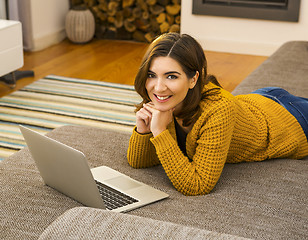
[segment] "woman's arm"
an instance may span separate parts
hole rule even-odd
[[[223,169],[226,160],[234,126],[235,118],[232,104],[225,102],[222,106],[220,101],[220,103],[213,112],[203,120],[203,125],[199,128],[198,132],[192,132],[197,139],[196,142],[196,146],[187,145],[187,149],[188,155],[192,155],[192,162],[182,153],[176,141],[171,135],[168,129],[164,131],[156,137],[151,139],[151,141],[154,145],[159,159],[166,173],[176,189],[186,195],[199,195],[209,193],[214,187],[218,181]]]
[[[160,164],[160,163],[155,152],[155,149],[153,145],[150,141],[150,139],[153,135],[151,133],[147,134],[141,134],[136,131],[136,126],[129,141],[129,146],[127,154],[128,163],[133,167],[136,168],[142,168],[151,167]]]
[[[157,131],[162,125],[162,129],[159,131],[162,131],[167,128],[168,123],[172,121],[172,110],[165,112],[160,112],[156,110],[154,115],[153,113],[154,109],[150,106],[154,105],[152,103],[148,103],[143,106],[136,114],[136,126],[130,139],[128,151],[127,155],[128,161],[131,166],[135,168],[142,168],[149,167],[160,164],[156,154],[155,149],[153,145],[150,141],[150,138],[153,137],[154,132],[152,127],[153,123],[159,120],[159,124],[155,124],[155,130]]]

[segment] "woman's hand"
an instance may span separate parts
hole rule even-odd
[[[162,111],[157,110],[152,102],[150,102],[146,104],[145,103],[143,109],[147,112],[147,116],[149,116],[147,123],[147,127],[149,127],[151,132],[152,132],[154,137],[155,137],[165,130],[166,130],[169,123],[172,122],[173,117],[173,113],[174,109],[171,109],[167,111],[162,112]]]
[[[138,133],[145,134],[150,133],[151,131],[150,127],[152,115],[148,110],[143,107],[136,113],[136,129]]]

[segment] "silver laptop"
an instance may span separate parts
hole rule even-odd
[[[54,140],[21,125],[20,129],[45,184],[72,198],[86,206],[105,209],[118,212],[126,212],[163,199],[168,197],[167,194],[129,177],[117,171],[105,166],[97,167],[90,170],[85,155],[81,152],[73,148]]]

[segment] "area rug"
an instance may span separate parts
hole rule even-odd
[[[142,101],[132,85],[117,84],[99,81],[62,77],[54,75],[50,75],[0,99],[0,159],[2,160],[25,146],[24,140],[19,130],[19,123],[44,134],[53,129],[65,125],[75,125],[94,126],[99,128],[116,129],[120,131],[132,131],[135,122],[134,105]]]

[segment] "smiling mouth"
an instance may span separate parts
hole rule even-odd
[[[172,95],[166,96],[159,96],[155,94],[154,95],[158,101],[159,100],[161,102],[167,101],[168,99],[172,97]]]

